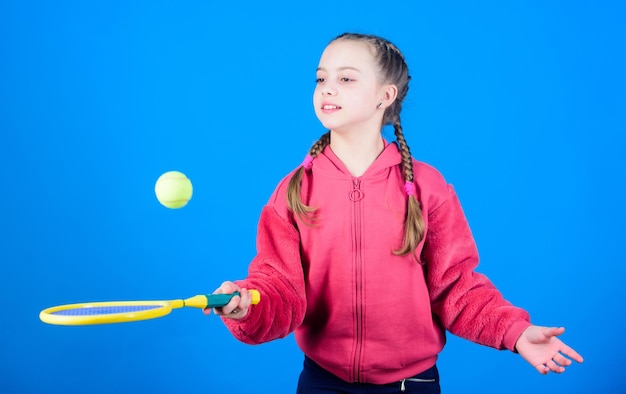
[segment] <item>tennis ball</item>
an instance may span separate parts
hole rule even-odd
[[[191,181],[186,176],[186,175],[178,171],[170,171],[162,174],[157,180],[155,186],[155,193],[158,200],[165,207],[174,209],[184,207],[192,197],[193,189]]]

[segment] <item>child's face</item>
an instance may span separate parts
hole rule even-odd
[[[317,71],[317,82],[313,100],[316,114],[321,123],[327,128],[336,132],[356,130],[373,129],[379,131],[382,125],[382,116],[384,111],[376,107],[384,96],[384,89],[380,82],[378,67],[371,48],[367,43],[348,40],[338,40],[329,44],[322,54]]]

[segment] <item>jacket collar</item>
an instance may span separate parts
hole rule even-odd
[[[373,178],[387,173],[390,167],[394,167],[400,164],[402,159],[396,142],[389,143],[383,137],[384,147],[381,153],[360,178]],[[324,174],[336,177],[353,179],[354,177],[348,170],[343,163],[335,154],[329,145],[324,148],[322,153],[317,157],[314,164],[314,168]]]

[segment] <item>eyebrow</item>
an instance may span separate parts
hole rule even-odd
[[[361,73],[361,71],[357,68],[349,66],[345,66],[344,67],[340,67],[339,66],[338,71],[352,70]],[[326,69],[322,67],[318,67],[316,71],[327,71]]]

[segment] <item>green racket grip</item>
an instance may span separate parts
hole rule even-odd
[[[226,305],[235,296],[240,296],[240,292],[234,292],[230,294],[215,294],[199,295],[183,300],[183,306],[192,307],[203,308],[218,308]],[[260,294],[258,290],[248,290],[252,296],[252,304],[254,305],[260,303]]]

